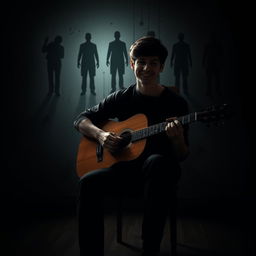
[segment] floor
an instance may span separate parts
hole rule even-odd
[[[9,251],[10,255],[43,256],[60,256],[79,256],[79,251],[77,233],[77,219],[74,213],[65,214],[60,212],[53,214],[34,214],[20,215],[16,212],[10,223],[10,217],[1,233],[3,244],[2,250]],[[247,256],[255,255],[255,244],[252,235],[252,230],[253,226],[245,219],[239,219],[233,216],[215,217],[185,216],[189,214],[182,214],[178,216],[177,224],[178,230],[178,255],[183,256],[192,256],[203,255],[207,256],[218,255],[222,256],[227,255]],[[116,216],[114,212],[110,212],[105,214],[105,256],[139,256],[141,246],[140,231],[142,220],[142,213],[126,212],[123,221],[123,244],[116,243]],[[166,225],[164,237],[162,241],[160,256],[170,255],[169,234],[169,225]]]

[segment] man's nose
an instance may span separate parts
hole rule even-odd
[[[145,64],[143,69],[145,70],[149,70],[150,69],[150,65],[149,64]]]

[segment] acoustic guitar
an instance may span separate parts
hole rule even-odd
[[[76,166],[76,170],[79,177],[80,177],[89,172],[98,169],[108,167],[115,163],[122,161],[129,161],[135,159],[140,156],[144,149],[146,144],[146,140],[148,137],[156,135],[165,131],[165,128],[168,122],[167,121],[149,126],[148,125],[147,117],[143,114],[137,114],[124,121],[118,122],[110,120],[104,123],[100,128],[106,131],[115,133],[123,138],[121,148],[118,152],[112,153],[105,149],[95,140],[84,136],[81,139],[78,150]],[[216,122],[223,120],[228,117],[228,105],[226,104],[215,106],[211,106],[202,111],[188,114],[177,118],[183,125],[199,121],[207,123]]]

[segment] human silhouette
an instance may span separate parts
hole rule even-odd
[[[212,33],[208,42],[205,46],[204,51],[202,64],[205,69],[207,78],[207,84],[206,95],[212,97],[213,89],[213,84],[215,84],[216,91],[219,96],[221,94],[220,81],[220,71],[221,67],[220,66],[222,54],[222,49],[221,45],[218,41],[215,34],[213,33]]]
[[[77,67],[79,68],[81,67],[82,84],[81,86],[82,90],[81,95],[83,95],[86,93],[87,81],[87,75],[89,71],[90,85],[91,94],[96,95],[95,90],[95,85],[94,78],[96,73],[95,66],[95,58],[96,60],[96,67],[99,68],[99,59],[96,44],[92,43],[91,40],[91,34],[86,32],[85,36],[86,42],[81,44],[79,50],[77,62]],[[80,63],[81,60],[81,65]]]
[[[175,43],[173,46],[171,58],[171,67],[175,66],[174,67],[175,85],[178,89],[180,92],[180,77],[182,76],[183,93],[187,95],[188,95],[188,82],[187,82],[189,71],[189,66],[192,67],[192,61],[190,47],[185,41],[184,43],[184,34],[179,32],[178,36],[179,42]]]
[[[128,57],[127,53],[126,44],[120,40],[120,33],[121,32],[117,31],[114,34],[115,40],[109,43],[109,45],[107,55],[106,65],[109,66],[109,63],[110,65],[110,73],[112,77],[111,80],[111,86],[112,88],[111,93],[115,91],[116,91],[116,74],[118,70],[119,80],[119,88],[123,90],[124,86],[123,76],[125,72],[124,59],[125,57],[126,65],[127,67],[128,65]],[[110,58],[110,64],[109,62],[109,57]]]
[[[54,41],[48,43],[49,37],[46,37],[44,43],[42,47],[42,52],[47,54],[46,55],[47,63],[48,79],[49,87],[48,95],[50,95],[55,91],[56,96],[60,96],[60,83],[61,63],[61,59],[64,58],[64,48],[61,44],[63,39],[59,35],[55,37]]]

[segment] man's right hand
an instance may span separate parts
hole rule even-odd
[[[105,148],[109,150],[112,153],[114,153],[120,150],[120,145],[123,139],[119,136],[116,134],[112,132],[107,132],[103,131],[99,133],[98,139],[99,143]]]

